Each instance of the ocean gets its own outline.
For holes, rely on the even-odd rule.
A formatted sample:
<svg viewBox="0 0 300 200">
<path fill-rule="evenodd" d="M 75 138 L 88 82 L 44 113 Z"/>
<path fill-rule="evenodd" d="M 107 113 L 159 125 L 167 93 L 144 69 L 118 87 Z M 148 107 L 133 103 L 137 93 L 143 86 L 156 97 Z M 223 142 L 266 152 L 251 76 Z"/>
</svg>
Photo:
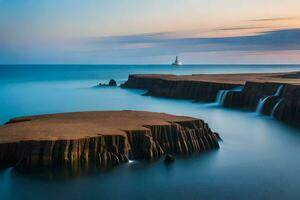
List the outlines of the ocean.
<svg viewBox="0 0 300 200">
<path fill-rule="evenodd" d="M 189 157 L 179 157 L 173 165 L 166 166 L 161 159 L 154 162 L 142 162 L 134 161 L 109 170 L 102 170 L 65 176 L 59 175 L 21 174 L 10 168 L 0 170 L 0 199 L 103 199 L 107 200 L 114 199 L 224 199 L 300 199 L 300 185 L 299 176 L 300 156 L 300 130 L 277 121 L 269 117 L 254 113 L 222 108 L 216 103 L 205 103 L 146 96 L 141 95 L 146 92 L 141 90 L 123 89 L 116 87 L 96 87 L 100 82 L 104 83 L 114 78 L 119 84 L 127 80 L 129 74 L 149 73 L 154 74 L 173 74 L 269 72 L 295 71 L 300 70 L 300 65 L 188 65 L 177 67 L 166 65 L 25 65 L 9 66 L 1 65 L 0 70 L 0 123 L 2 124 L 14 117 L 50 113 L 99 110 L 140 110 L 162 112 L 179 115 L 185 115 L 203 119 L 209 123 L 210 127 L 221 135 L 223 141 L 219 150 Z"/>
</svg>

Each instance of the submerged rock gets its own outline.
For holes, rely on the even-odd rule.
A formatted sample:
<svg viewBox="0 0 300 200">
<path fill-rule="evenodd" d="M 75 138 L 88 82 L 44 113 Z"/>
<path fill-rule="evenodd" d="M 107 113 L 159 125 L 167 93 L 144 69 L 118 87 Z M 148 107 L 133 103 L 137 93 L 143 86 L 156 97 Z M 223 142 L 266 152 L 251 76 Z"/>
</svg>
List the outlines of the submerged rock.
<svg viewBox="0 0 300 200">
<path fill-rule="evenodd" d="M 12 120 L 15 123 L 10 123 L 0 126 L 0 165 L 4 165 L 15 166 L 22 169 L 27 168 L 32 168 L 38 166 L 55 167 L 59 166 L 75 169 L 84 167 L 97 166 L 105 167 L 118 165 L 130 160 L 151 160 L 163 155 L 167 152 L 174 154 L 190 154 L 219 148 L 218 139 L 218 135 L 213 132 L 203 120 L 189 117 L 169 115 L 164 113 L 159 113 L 135 111 L 102 111 L 97 112 L 87 112 L 55 114 L 16 118 Z"/>
<path fill-rule="evenodd" d="M 175 157 L 169 154 L 167 154 L 164 159 L 164 162 L 168 164 L 174 162 L 175 161 Z"/>
</svg>

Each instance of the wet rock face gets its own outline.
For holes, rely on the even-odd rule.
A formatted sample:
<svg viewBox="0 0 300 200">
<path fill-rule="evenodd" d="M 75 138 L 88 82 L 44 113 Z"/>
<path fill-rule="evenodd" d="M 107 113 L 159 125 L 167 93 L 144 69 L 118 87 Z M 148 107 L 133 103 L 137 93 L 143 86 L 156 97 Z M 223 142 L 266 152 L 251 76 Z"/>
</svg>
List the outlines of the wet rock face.
<svg viewBox="0 0 300 200">
<path fill-rule="evenodd" d="M 252 111 L 256 111 L 262 102 L 260 101 L 264 100 L 261 107 L 260 114 L 269 115 L 279 120 L 299 126 L 300 126 L 300 85 L 282 84 L 279 82 L 275 83 L 261 82 L 253 82 L 249 81 L 245 83 L 244 88 L 238 91 L 233 88 L 241 85 L 216 82 L 180 80 L 169 80 L 153 76 L 130 75 L 128 81 L 124 83 L 121 87 L 126 88 L 134 88 L 147 90 L 147 95 L 180 99 L 189 99 L 198 101 L 215 102 L 220 91 L 227 91 L 222 99 L 222 106 L 230 108 L 234 108 Z M 295 74 L 290 74 L 286 76 L 293 76 L 290 78 L 298 78 L 299 73 Z"/>
<path fill-rule="evenodd" d="M 286 85 L 286 86 L 281 97 L 277 102 L 277 108 L 273 114 L 273 118 L 274 117 L 279 120 L 290 123 L 294 124 L 300 127 L 300 86 L 292 85 Z"/>
<path fill-rule="evenodd" d="M 280 84 L 266 83 L 246 82 L 246 83 L 243 90 L 241 91 L 230 91 L 228 92 L 224 101 L 224 105 L 222 106 L 228 107 L 239 108 L 252 111 L 255 111 L 260 100 L 262 98 L 275 94 Z"/>
<path fill-rule="evenodd" d="M 145 77 L 141 77 L 137 75 L 130 75 L 128 81 L 124 83 L 121 87 L 126 88 L 131 88 L 147 90 L 146 96 L 147 95 L 162 97 L 174 98 L 179 99 L 189 99 L 197 101 L 201 101 L 212 102 L 216 100 L 217 95 L 220 90 L 226 90 L 233 89 L 241 84 L 228 84 L 208 82 L 192 81 L 181 81 L 183 80 L 178 81 L 166 80 L 158 78 Z"/>
<path fill-rule="evenodd" d="M 10 165 L 20 169 L 32 168 L 37 166 L 50 167 L 86 168 L 92 166 L 106 167 L 118 165 L 129 160 L 152 160 L 169 153 L 176 154 L 192 154 L 219 148 L 218 142 L 219 138 L 218 134 L 212 132 L 208 125 L 201 120 L 184 121 L 172 122 L 168 125 L 147 125 L 144 130 L 125 130 L 124 135 L 100 135 L 97 137 L 67 140 L 39 141 L 24 141 L 12 143 L 4 143 L 0 144 L 0 164 Z"/>
<path fill-rule="evenodd" d="M 173 123 L 168 126 L 149 126 L 147 131 L 128 131 L 127 135 L 131 149 L 130 154 L 131 159 L 135 159 L 139 160 L 143 159 L 150 160 L 158 157 L 167 153 L 178 154 L 190 154 L 204 151 L 212 149 L 219 149 L 218 139 L 218 135 L 210 130 L 207 124 L 202 121 L 198 121 L 183 122 L 179 122 Z"/>
<path fill-rule="evenodd" d="M 264 101 L 260 112 L 262 114 L 271 116 L 281 121 L 300 126 L 300 85 L 295 85 L 272 83 L 257 83 L 247 82 L 245 86 L 243 91 L 237 92 L 231 91 L 228 93 L 224 102 L 224 106 L 227 107 L 239 108 L 251 111 L 256 111 L 262 101 Z"/>
<path fill-rule="evenodd" d="M 103 136 L 104 137 L 92 138 L 88 138 L 76 140 L 41 141 L 27 141 L 16 143 L 4 144 L 0 144 L 0 162 L 3 163 L 22 168 L 27 168 L 33 166 L 45 166 L 49 167 L 62 166 L 69 166 L 76 167 L 89 165 L 90 163 L 94 163 L 100 166 L 107 165 L 116 165 L 129 160 L 124 151 L 129 150 L 123 146 L 126 146 L 124 137 L 120 136 L 109 137 Z M 119 143 L 119 146 L 115 145 Z"/>
</svg>

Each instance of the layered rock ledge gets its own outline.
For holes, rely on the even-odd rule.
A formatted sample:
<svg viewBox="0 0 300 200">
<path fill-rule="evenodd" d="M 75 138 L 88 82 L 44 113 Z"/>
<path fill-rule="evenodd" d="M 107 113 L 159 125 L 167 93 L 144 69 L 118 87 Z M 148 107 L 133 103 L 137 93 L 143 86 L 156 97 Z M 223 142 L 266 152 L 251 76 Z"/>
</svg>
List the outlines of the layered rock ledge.
<svg viewBox="0 0 300 200">
<path fill-rule="evenodd" d="M 130 159 L 141 160 L 151 160 L 168 153 L 175 154 L 190 154 L 219 148 L 218 140 L 219 138 L 218 134 L 213 132 L 203 120 L 189 117 L 169 115 L 164 113 L 159 113 L 135 111 L 101 111 L 97 112 L 89 112 L 67 113 L 14 118 L 4 125 L 0 126 L 0 164 L 5 165 L 23 168 L 27 168 L 39 166 L 65 166 L 69 167 L 106 166 L 113 166 L 126 162 Z"/>
<path fill-rule="evenodd" d="M 300 125 L 300 72 L 288 72 L 286 73 L 271 73 L 225 74 L 209 74 L 187 75 L 178 76 L 174 75 L 130 75 L 128 81 L 121 86 L 124 88 L 131 88 L 147 90 L 147 95 L 172 98 L 185 99 L 189 99 L 197 101 L 216 102 L 223 106 L 242 109 L 252 111 L 257 111 L 266 115 L 270 115 L 279 120 L 296 125 Z"/>
</svg>

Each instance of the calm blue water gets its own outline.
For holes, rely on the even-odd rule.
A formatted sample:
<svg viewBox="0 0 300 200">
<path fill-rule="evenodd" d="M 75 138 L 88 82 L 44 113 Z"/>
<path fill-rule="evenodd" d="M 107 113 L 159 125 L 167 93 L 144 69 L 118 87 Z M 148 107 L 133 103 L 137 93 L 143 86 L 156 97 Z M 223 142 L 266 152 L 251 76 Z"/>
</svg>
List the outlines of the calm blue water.
<svg viewBox="0 0 300 200">
<path fill-rule="evenodd" d="M 73 111 L 100 110 L 115 110 L 126 109 L 164 112 L 201 118 L 208 122 L 213 129 L 221 134 L 223 141 L 219 150 L 189 158 L 180 158 L 171 166 L 165 166 L 161 160 L 153 163 L 136 162 L 123 165 L 106 172 L 102 171 L 88 175 L 63 178 L 42 178 L 30 175 L 21 175 L 16 173 L 11 168 L 0 171 L 0 199 L 138 199 L 285 199 L 300 199 L 300 177 L 299 173 L 300 159 L 300 131 L 276 121 L 268 117 L 260 116 L 256 114 L 221 108 L 215 104 L 192 103 L 191 101 L 167 99 L 141 96 L 144 92 L 139 90 L 128 90 L 117 88 L 100 88 L 92 87 L 99 83 L 107 81 L 111 78 L 115 78 L 118 83 L 125 81 L 129 73 L 167 73 L 178 74 L 215 73 L 292 71 L 300 70 L 300 66 L 246 66 L 202 65 L 185 66 L 176 68 L 169 66 L 114 66 L 0 66 L 0 124 L 15 116 Z"/>
</svg>

